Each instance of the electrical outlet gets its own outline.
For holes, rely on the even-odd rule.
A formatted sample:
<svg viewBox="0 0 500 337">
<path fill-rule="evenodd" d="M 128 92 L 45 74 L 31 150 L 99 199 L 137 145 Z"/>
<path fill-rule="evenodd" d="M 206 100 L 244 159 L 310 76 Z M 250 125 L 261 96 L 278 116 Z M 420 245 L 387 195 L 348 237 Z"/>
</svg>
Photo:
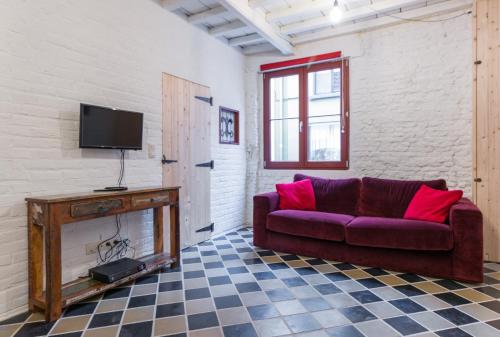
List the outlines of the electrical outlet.
<svg viewBox="0 0 500 337">
<path fill-rule="evenodd" d="M 101 252 L 111 246 L 114 245 L 114 240 L 116 239 L 111 239 L 104 242 L 100 242 L 87 243 L 85 246 L 86 251 L 86 255 L 92 255 L 97 254 L 97 246 L 101 243 Z"/>
</svg>

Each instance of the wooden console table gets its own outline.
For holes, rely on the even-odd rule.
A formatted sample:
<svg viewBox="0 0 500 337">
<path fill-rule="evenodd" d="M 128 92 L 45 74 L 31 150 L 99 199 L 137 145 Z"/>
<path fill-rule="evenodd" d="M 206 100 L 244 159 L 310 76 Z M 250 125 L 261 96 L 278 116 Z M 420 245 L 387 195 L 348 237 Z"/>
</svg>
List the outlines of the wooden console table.
<svg viewBox="0 0 500 337">
<path fill-rule="evenodd" d="M 41 197 L 34 197 L 26 198 L 28 210 L 28 251 L 29 285 L 29 307 L 31 311 L 38 309 L 45 310 L 46 321 L 53 321 L 59 318 L 63 308 L 80 301 L 135 279 L 152 271 L 157 270 L 169 264 L 175 268 L 180 255 L 179 232 L 179 187 L 164 188 L 130 189 L 126 191 L 97 193 L 60 195 Z M 154 254 L 140 258 L 146 265 L 146 269 L 142 271 L 110 284 L 102 283 L 89 278 L 81 278 L 63 285 L 61 273 L 61 226 L 64 224 L 142 210 L 151 208 L 154 210 Z M 163 242 L 163 206 L 170 206 L 170 253 L 165 253 Z M 46 287 L 43 291 L 44 275 Z M 44 273 L 44 254 L 45 256 L 45 276 Z"/>
</svg>

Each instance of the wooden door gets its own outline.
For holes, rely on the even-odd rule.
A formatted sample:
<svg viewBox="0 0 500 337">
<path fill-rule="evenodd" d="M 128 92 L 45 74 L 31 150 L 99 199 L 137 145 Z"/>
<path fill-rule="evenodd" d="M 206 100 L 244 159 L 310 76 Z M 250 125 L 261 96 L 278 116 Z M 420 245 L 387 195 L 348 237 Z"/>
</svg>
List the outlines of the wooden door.
<svg viewBox="0 0 500 337">
<path fill-rule="evenodd" d="M 210 104 L 194 97 L 210 97 L 210 88 L 167 74 L 163 74 L 163 154 L 167 160 L 173 160 L 177 161 L 163 164 L 163 186 L 181 186 L 179 195 L 180 201 L 180 234 L 181 248 L 187 247 L 206 240 L 210 237 L 210 230 L 201 230 L 211 225 L 210 211 L 210 167 L 201 165 L 210 162 Z"/>
<path fill-rule="evenodd" d="M 475 73 L 474 98 L 475 120 L 474 135 L 475 141 L 474 168 L 475 172 L 474 195 L 475 201 L 483 213 L 484 239 L 484 250 L 485 260 L 492 261 L 500 261 L 500 88 L 500 0 L 476 0 L 475 5 L 475 18 L 474 22 L 475 36 Z"/>
</svg>

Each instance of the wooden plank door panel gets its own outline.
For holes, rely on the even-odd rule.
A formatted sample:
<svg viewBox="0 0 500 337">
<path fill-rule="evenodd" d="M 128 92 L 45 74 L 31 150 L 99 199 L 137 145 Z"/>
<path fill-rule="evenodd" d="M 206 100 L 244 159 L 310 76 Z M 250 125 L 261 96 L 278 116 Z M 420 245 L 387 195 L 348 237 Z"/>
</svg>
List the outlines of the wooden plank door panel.
<svg viewBox="0 0 500 337">
<path fill-rule="evenodd" d="M 481 62 L 476 65 L 475 74 L 475 170 L 475 176 L 481 180 L 475 183 L 474 193 L 475 201 L 483 213 L 484 233 L 484 251 L 485 259 L 491 261 L 500 261 L 500 142 L 500 94 L 499 90 L 500 74 L 500 5 L 498 0 L 476 0 L 475 5 L 475 58 Z"/>
<path fill-rule="evenodd" d="M 182 186 L 179 193 L 180 211 L 180 234 L 181 248 L 193 245 L 209 238 L 210 233 L 197 233 L 196 230 L 210 223 L 210 173 L 208 169 L 200 169 L 194 165 L 200 161 L 210 156 L 210 112 L 209 105 L 194 98 L 197 95 L 209 95 L 209 88 L 200 85 L 169 74 L 163 74 L 163 152 L 166 158 L 177 162 L 163 165 L 163 178 L 164 186 Z"/>
</svg>

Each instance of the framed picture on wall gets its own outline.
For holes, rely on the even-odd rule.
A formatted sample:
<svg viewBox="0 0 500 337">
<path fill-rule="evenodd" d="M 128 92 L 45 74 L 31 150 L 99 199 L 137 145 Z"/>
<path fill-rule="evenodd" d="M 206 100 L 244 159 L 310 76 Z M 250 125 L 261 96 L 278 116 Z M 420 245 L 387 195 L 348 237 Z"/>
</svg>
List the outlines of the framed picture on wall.
<svg viewBox="0 0 500 337">
<path fill-rule="evenodd" d="M 239 145 L 239 111 L 220 106 L 219 109 L 219 140 L 220 144 L 230 144 Z"/>
</svg>

